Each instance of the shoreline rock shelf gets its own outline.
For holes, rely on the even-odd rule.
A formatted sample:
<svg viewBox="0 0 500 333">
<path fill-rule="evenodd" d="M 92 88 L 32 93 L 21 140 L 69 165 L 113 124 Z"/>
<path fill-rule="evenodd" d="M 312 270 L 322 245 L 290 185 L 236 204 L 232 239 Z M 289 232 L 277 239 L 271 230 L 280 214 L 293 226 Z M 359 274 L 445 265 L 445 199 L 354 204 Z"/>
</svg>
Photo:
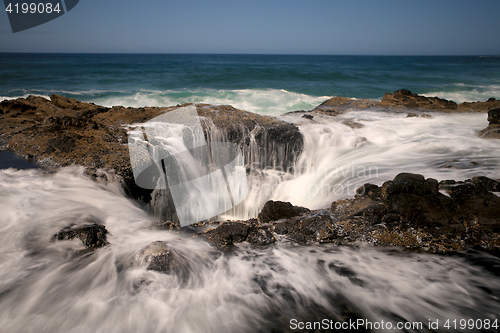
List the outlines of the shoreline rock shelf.
<svg viewBox="0 0 500 333">
<path fill-rule="evenodd" d="M 1 149 L 10 150 L 23 157 L 35 160 L 43 166 L 65 166 L 75 164 L 84 166 L 89 175 L 96 177 L 99 169 L 105 169 L 110 176 L 117 175 L 122 181 L 131 196 L 144 202 L 149 202 L 151 191 L 136 187 L 129 159 L 128 146 L 127 125 L 145 122 L 157 116 L 188 104 L 169 107 L 126 108 L 121 106 L 109 108 L 79 101 L 56 95 L 52 95 L 50 100 L 40 97 L 31 96 L 14 100 L 5 100 L 0 103 L 0 141 L 7 143 Z M 236 109 L 230 106 L 217 106 L 197 104 L 198 114 L 206 120 L 201 122 L 208 140 L 214 137 L 239 144 L 247 162 L 259 162 L 267 166 L 279 166 L 285 169 L 293 163 L 303 147 L 303 138 L 298 128 L 294 125 L 269 116 L 264 116 Z"/>
<path fill-rule="evenodd" d="M 366 184 L 359 188 L 354 198 L 335 201 L 331 204 L 330 210 L 321 210 L 311 211 L 307 208 L 294 206 L 287 202 L 267 201 L 258 218 L 245 221 L 206 221 L 187 227 L 168 228 L 175 231 L 206 239 L 215 246 L 224 247 L 247 241 L 252 245 L 263 246 L 275 244 L 279 237 L 298 244 L 331 243 L 342 245 L 351 245 L 363 242 L 375 245 L 403 247 L 409 249 L 420 249 L 435 253 L 450 253 L 462 251 L 469 247 L 477 249 L 496 252 L 500 251 L 500 197 L 491 192 L 500 192 L 500 180 L 495 180 L 484 177 L 475 177 L 469 180 L 457 182 L 452 180 L 438 182 L 431 178 L 425 179 L 421 174 L 402 173 L 380 186 Z M 259 241 L 254 240 L 255 234 L 260 235 Z M 161 228 L 165 222 L 153 226 Z"/>
</svg>

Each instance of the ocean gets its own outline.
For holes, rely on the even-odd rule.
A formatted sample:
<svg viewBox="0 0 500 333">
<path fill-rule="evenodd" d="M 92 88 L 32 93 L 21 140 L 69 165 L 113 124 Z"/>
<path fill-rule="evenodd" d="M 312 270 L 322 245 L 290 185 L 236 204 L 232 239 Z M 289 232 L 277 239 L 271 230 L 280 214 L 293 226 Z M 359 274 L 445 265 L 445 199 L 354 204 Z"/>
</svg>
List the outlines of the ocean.
<svg viewBox="0 0 500 333">
<path fill-rule="evenodd" d="M 188 102 L 218 104 L 229 104 L 245 110 L 268 115 L 277 115 L 290 111 L 311 109 L 331 96 L 357 98 L 381 99 L 386 92 L 393 92 L 400 89 L 408 89 L 415 93 L 449 99 L 457 102 L 485 100 L 491 97 L 500 98 L 500 57 L 434 57 L 358 56 L 247 55 L 149 54 L 16 54 L 0 53 L 0 99 L 21 97 L 33 94 L 44 96 L 58 94 L 106 106 L 120 105 L 136 107 L 149 106 L 169 106 Z"/>
<path fill-rule="evenodd" d="M 308 323 L 321 322 L 320 331 L 346 331 L 341 324 L 366 320 L 378 332 L 457 332 L 469 327 L 469 332 L 494 332 L 500 323 L 500 259 L 492 254 L 470 249 L 453 255 L 442 255 L 362 244 L 339 246 L 332 244 L 298 245 L 281 238 L 276 245 L 260 248 L 242 242 L 229 251 L 222 251 L 199 239 L 149 227 L 160 218 L 128 198 L 118 183 L 101 184 L 86 177 L 81 166 L 69 166 L 52 173 L 13 160 L 13 155 L 0 155 L 0 262 L 0 332 L 229 332 L 297 332 Z M 249 196 L 239 208 L 224 215 L 219 219 L 244 219 L 255 217 L 267 199 L 280 200 L 314 209 L 328 209 L 332 201 L 353 197 L 357 187 L 367 182 L 379 185 L 402 172 L 412 172 L 440 180 L 465 180 L 477 175 L 500 179 L 500 140 L 486 140 L 476 134 L 489 124 L 484 113 L 446 114 L 432 111 L 430 119 L 377 110 L 352 110 L 337 117 L 315 116 L 313 121 L 287 111 L 310 110 L 332 96 L 379 99 L 386 93 L 405 88 L 426 96 L 437 96 L 458 102 L 500 99 L 500 57 L 398 57 L 259 55 L 0 54 L 0 100 L 37 95 L 47 97 L 53 93 L 106 106 L 168 106 L 190 102 L 230 105 L 297 124 L 304 138 L 304 152 L 297 158 L 294 175 L 283 170 L 267 169 L 258 180 L 252 180 Z M 188 261 L 188 277 L 147 270 L 145 265 L 132 264 L 134 257 L 149 243 L 162 240 Z M 81 224 L 90 220 L 102 222 L 109 231 L 109 245 L 89 255 L 77 256 L 82 247 L 80 240 L 49 243 L 51 236 L 70 223 Z M 356 122 L 363 127 L 347 127 L 342 121 Z"/>
</svg>

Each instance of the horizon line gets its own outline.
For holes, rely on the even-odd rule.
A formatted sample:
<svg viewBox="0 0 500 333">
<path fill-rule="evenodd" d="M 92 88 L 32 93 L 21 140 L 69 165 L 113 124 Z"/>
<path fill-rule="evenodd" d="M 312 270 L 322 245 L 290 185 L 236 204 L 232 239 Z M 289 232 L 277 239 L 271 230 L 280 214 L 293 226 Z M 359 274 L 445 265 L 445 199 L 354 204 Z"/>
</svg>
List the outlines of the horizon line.
<svg viewBox="0 0 500 333">
<path fill-rule="evenodd" d="M 389 54 L 385 55 L 381 54 L 312 54 L 290 53 L 208 53 L 196 52 L 192 53 L 188 52 L 172 52 L 168 53 L 164 52 L 94 52 L 33 52 L 19 51 L 21 52 L 0 51 L 0 54 L 74 54 L 85 55 L 83 54 L 94 55 L 234 55 L 249 56 L 247 55 L 258 56 L 260 55 L 265 56 L 331 56 L 370 57 L 500 57 L 500 55 L 490 55 L 486 54 L 470 55 L 447 55 L 439 54 L 431 55 L 433 54 L 425 55 L 409 55 L 397 54 L 393 55 Z"/>
</svg>

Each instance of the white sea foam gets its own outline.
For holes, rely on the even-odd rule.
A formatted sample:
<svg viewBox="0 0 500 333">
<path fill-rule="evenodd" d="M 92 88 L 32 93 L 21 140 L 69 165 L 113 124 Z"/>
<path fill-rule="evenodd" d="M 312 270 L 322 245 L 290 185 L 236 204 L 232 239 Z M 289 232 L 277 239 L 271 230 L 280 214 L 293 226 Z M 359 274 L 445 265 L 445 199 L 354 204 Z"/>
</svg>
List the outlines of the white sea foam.
<svg viewBox="0 0 500 333">
<path fill-rule="evenodd" d="M 304 136 L 304 150 L 291 173 L 268 170 L 265 179 L 258 179 L 251 189 L 247 204 L 246 218 L 255 216 L 267 199 L 287 201 L 313 209 L 328 208 L 332 201 L 353 197 L 357 188 L 366 183 L 380 184 L 393 178 L 400 172 L 410 172 L 417 173 L 440 180 L 449 179 L 462 180 L 481 175 L 499 179 L 500 175 L 498 168 L 500 164 L 500 143 L 496 140 L 485 140 L 478 137 L 477 133 L 488 125 L 485 114 L 451 114 L 432 113 L 432 118 L 416 117 L 407 118 L 405 113 L 401 114 L 371 111 L 352 111 L 335 118 L 317 116 L 311 121 L 294 114 L 283 116 L 281 119 L 296 123 Z M 345 125 L 341 121 L 354 121 L 364 126 L 361 128 L 352 128 Z"/>
<path fill-rule="evenodd" d="M 50 90 L 46 94 L 34 93 L 25 93 L 12 97 L 0 96 L 0 100 L 10 100 L 31 95 L 41 96 L 48 99 L 50 94 L 61 94 L 108 107 L 116 106 L 135 107 L 142 107 L 146 106 L 161 107 L 187 103 L 201 103 L 217 105 L 231 105 L 240 109 L 261 114 L 276 116 L 290 111 L 303 110 L 310 110 L 331 97 L 329 96 L 315 96 L 287 91 L 282 89 L 256 89 L 222 90 L 207 89 L 191 90 L 151 90 L 142 89 L 135 91 L 84 90 L 80 91 Z"/>
<path fill-rule="evenodd" d="M 240 109 L 267 115 L 279 115 L 290 111 L 301 110 L 310 110 L 329 98 L 329 96 L 320 96 L 320 97 L 301 94 L 280 89 L 252 89 L 230 90 L 220 90 L 204 89 L 202 90 L 151 91 L 142 90 L 126 96 L 106 97 L 98 97 L 94 99 L 94 103 L 106 106 L 122 105 L 128 107 L 157 106 L 168 106 L 187 103 L 203 103 L 217 105 L 231 105 Z"/>
<path fill-rule="evenodd" d="M 69 167 L 52 174 L 44 174 L 39 170 L 0 170 L 0 327 L 3 332 L 194 332 L 267 332 L 277 328 L 286 331 L 292 318 L 324 318 L 335 321 L 345 318 L 344 309 L 375 322 L 420 321 L 426 324 L 429 319 L 444 321 L 451 318 L 494 319 L 500 311 L 500 279 L 461 258 L 404 252 L 367 246 L 356 248 L 329 245 L 298 247 L 282 241 L 275 247 L 253 248 L 242 242 L 235 253 L 221 253 L 200 239 L 185 237 L 175 233 L 150 229 L 151 218 L 124 196 L 117 184 L 100 185 L 85 177 L 81 168 Z M 156 240 L 165 241 L 186 259 L 187 278 L 148 270 L 144 265 L 130 265 L 130 258 L 145 246 Z M 50 243 L 51 235 L 70 223 L 84 224 L 90 217 L 104 224 L 109 231 L 109 246 L 84 257 L 74 256 L 82 247 L 79 240 Z"/>
<path fill-rule="evenodd" d="M 449 90 L 442 91 L 438 91 L 420 94 L 427 97 L 437 97 L 453 101 L 457 103 L 469 102 L 486 101 L 491 97 L 495 98 L 500 99 L 500 85 L 467 85 L 462 83 L 458 83 L 452 86 Z"/>
</svg>

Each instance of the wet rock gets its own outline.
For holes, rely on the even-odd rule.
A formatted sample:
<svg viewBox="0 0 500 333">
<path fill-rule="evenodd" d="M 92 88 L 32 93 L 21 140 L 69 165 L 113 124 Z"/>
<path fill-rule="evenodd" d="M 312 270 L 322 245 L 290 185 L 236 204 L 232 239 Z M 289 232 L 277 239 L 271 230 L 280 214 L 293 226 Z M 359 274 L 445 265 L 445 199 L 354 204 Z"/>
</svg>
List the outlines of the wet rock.
<svg viewBox="0 0 500 333">
<path fill-rule="evenodd" d="M 152 225 L 153 227 L 154 228 L 162 230 L 180 230 L 180 225 L 178 222 L 166 221 L 160 221 L 156 222 Z"/>
<path fill-rule="evenodd" d="M 357 217 L 363 217 L 366 224 L 375 224 L 380 223 L 387 212 L 386 206 L 379 200 L 375 200 L 367 196 L 365 197 L 360 197 L 353 199 L 338 200 L 332 203 L 330 210 L 331 213 L 337 216 L 342 216 L 343 219 Z"/>
<path fill-rule="evenodd" d="M 485 138 L 500 139 L 500 124 L 491 124 L 486 128 L 482 130 L 479 134 L 479 136 Z"/>
<path fill-rule="evenodd" d="M 457 110 L 458 108 L 457 103 L 436 97 L 427 97 L 421 96 L 417 94 L 412 94 L 411 91 L 404 89 L 394 92 L 394 94 L 386 93 L 383 98 L 381 102 L 377 103 L 377 106 L 381 107 L 396 108 L 410 108 L 427 109 L 444 111 L 449 110 Z"/>
<path fill-rule="evenodd" d="M 479 137 L 500 139 L 500 108 L 498 109 L 489 110 L 488 115 L 489 126 L 482 130 L 479 134 Z"/>
<path fill-rule="evenodd" d="M 285 219 L 294 217 L 306 213 L 310 212 L 310 210 L 304 207 L 294 206 L 289 202 L 275 201 L 267 201 L 258 216 L 261 223 L 264 223 L 281 219 Z"/>
<path fill-rule="evenodd" d="M 341 121 L 341 123 L 349 127 L 354 129 L 359 128 L 365 127 L 364 126 L 364 125 L 353 121 L 345 120 L 343 121 Z"/>
<path fill-rule="evenodd" d="M 488 114 L 488 119 L 487 119 L 490 124 L 500 124 L 500 108 L 498 109 L 494 109 L 489 111 Z"/>
<path fill-rule="evenodd" d="M 246 240 L 250 230 L 250 226 L 248 224 L 239 222 L 224 222 L 216 228 L 209 230 L 199 235 L 209 240 L 213 244 L 219 246 L 227 246 L 232 245 L 236 243 L 242 242 Z"/>
<path fill-rule="evenodd" d="M 145 247 L 136 254 L 133 260 L 135 265 L 144 265 L 148 270 L 152 270 L 169 274 L 175 274 L 185 279 L 189 276 L 190 268 L 189 262 L 180 252 L 173 249 L 169 246 L 167 242 L 161 241 L 155 241 Z"/>
<path fill-rule="evenodd" d="M 464 216 L 467 226 L 474 226 L 481 229 L 486 232 L 490 232 L 500 233 L 500 197 L 488 191 L 488 188 L 497 190 L 498 184 L 495 180 L 481 178 L 475 182 L 465 182 L 467 183 L 447 187 L 446 190 L 458 205 L 458 207 Z"/>
<path fill-rule="evenodd" d="M 409 112 L 407 115 L 407 118 L 416 117 L 428 118 L 432 118 L 432 116 L 428 114 L 424 113 L 422 113 L 418 114 L 413 112 Z"/>
<path fill-rule="evenodd" d="M 476 176 L 471 179 L 471 182 L 477 186 L 481 187 L 491 192 L 500 192 L 500 183 L 499 181 L 482 176 Z"/>
<path fill-rule="evenodd" d="M 275 244 L 277 241 L 275 237 L 270 230 L 266 227 L 251 227 L 249 231 L 248 235 L 246 239 L 250 244 L 257 246 L 266 246 L 271 244 Z"/>
<path fill-rule="evenodd" d="M 309 114 L 305 114 L 301 117 L 304 118 L 311 120 L 315 117 Z"/>
<path fill-rule="evenodd" d="M 85 225 L 78 225 L 80 226 L 72 225 L 67 227 L 61 230 L 57 233 L 51 237 L 51 242 L 58 241 L 67 240 L 71 240 L 77 238 L 81 240 L 88 250 L 89 249 L 94 250 L 98 248 L 109 244 L 106 239 L 106 235 L 109 234 L 104 225 L 96 223 Z"/>
<path fill-rule="evenodd" d="M 426 180 L 422 175 L 403 173 L 396 176 L 393 181 L 389 181 L 384 183 L 381 190 L 381 198 L 386 206 L 389 213 L 397 213 L 405 223 L 409 223 L 416 226 L 417 228 L 432 229 L 439 227 L 441 233 L 448 232 L 461 232 L 465 231 L 465 227 L 461 222 L 461 216 L 457 215 L 457 205 L 452 199 L 439 192 L 438 184 L 437 180 L 430 178 Z"/>
<path fill-rule="evenodd" d="M 333 221 L 330 215 L 326 214 L 316 214 L 302 217 L 297 217 L 280 222 L 273 223 L 271 228 L 276 234 L 283 235 L 288 239 L 294 242 L 302 244 L 306 244 L 310 242 L 330 242 L 335 239 L 337 235 L 333 225 Z"/>
<path fill-rule="evenodd" d="M 375 100 L 361 99 L 355 99 L 337 96 L 330 99 L 324 102 L 311 111 L 334 116 L 335 116 L 340 114 L 347 110 L 364 109 L 371 108 L 375 106 L 377 102 Z"/>
</svg>

